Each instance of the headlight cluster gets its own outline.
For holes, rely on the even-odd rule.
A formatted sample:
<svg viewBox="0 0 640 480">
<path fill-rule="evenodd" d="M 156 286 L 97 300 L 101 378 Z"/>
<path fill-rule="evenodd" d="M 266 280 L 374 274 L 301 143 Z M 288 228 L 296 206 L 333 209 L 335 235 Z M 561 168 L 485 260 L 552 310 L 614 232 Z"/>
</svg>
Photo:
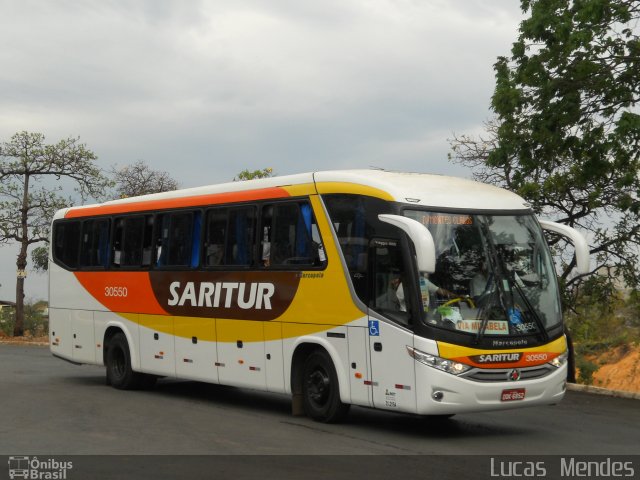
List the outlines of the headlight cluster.
<svg viewBox="0 0 640 480">
<path fill-rule="evenodd" d="M 467 371 L 472 368 L 471 366 L 461 363 L 453 361 L 423 352 L 407 345 L 407 350 L 410 356 L 419 362 L 442 371 L 455 375 L 459 375 Z"/>
<path fill-rule="evenodd" d="M 570 352 L 566 351 L 560 355 L 549 362 L 548 363 L 557 368 L 559 368 L 566 363 L 568 359 L 569 353 Z"/>
</svg>

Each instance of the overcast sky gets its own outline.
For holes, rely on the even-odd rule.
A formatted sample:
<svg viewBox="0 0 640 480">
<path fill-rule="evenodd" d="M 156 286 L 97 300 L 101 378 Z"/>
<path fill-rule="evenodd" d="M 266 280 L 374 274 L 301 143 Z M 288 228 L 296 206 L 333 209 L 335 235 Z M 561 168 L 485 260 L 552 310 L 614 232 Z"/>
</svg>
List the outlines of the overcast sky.
<svg viewBox="0 0 640 480">
<path fill-rule="evenodd" d="M 469 172 L 446 161 L 451 133 L 479 133 L 490 114 L 489 105 L 494 86 L 493 65 L 499 55 L 508 55 L 522 17 L 518 0 L 255 0 L 212 1 L 0 0 L 0 141 L 21 130 L 40 132 L 52 143 L 69 136 L 78 137 L 99 156 L 99 164 L 106 169 L 115 164 L 122 166 L 144 159 L 152 168 L 167 171 L 185 187 L 229 181 L 241 170 L 271 167 L 279 175 L 323 169 L 382 167 L 404 170 L 470 176 Z M 16 246 L 0 246 L 0 299 L 14 299 Z M 47 298 L 46 276 L 30 272 L 26 284 L 27 299 Z"/>
</svg>

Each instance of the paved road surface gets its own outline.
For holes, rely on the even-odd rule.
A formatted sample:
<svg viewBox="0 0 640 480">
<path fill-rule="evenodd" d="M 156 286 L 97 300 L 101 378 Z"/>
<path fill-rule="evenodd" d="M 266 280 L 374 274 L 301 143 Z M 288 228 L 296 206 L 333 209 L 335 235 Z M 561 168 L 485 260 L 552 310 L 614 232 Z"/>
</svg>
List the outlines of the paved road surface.
<svg viewBox="0 0 640 480">
<path fill-rule="evenodd" d="M 493 456 L 516 455 L 628 455 L 640 452 L 640 401 L 569 392 L 560 405 L 490 413 L 458 415 L 447 422 L 353 407 L 347 422 L 339 425 L 323 425 L 302 417 L 291 417 L 289 397 L 241 389 L 174 380 L 161 380 L 153 391 L 119 391 L 105 385 L 103 367 L 75 366 L 52 357 L 46 347 L 0 345 L 0 395 L 3 415 L 0 424 L 0 455 L 239 455 L 373 455 L 380 458 L 399 455 L 451 455 L 456 454 Z M 433 462 L 444 462 L 453 477 L 459 467 L 454 461 L 431 456 Z M 306 468 L 320 461 L 311 457 L 301 457 Z M 249 462 L 260 470 L 260 460 Z M 333 465 L 345 461 L 334 458 Z"/>
</svg>

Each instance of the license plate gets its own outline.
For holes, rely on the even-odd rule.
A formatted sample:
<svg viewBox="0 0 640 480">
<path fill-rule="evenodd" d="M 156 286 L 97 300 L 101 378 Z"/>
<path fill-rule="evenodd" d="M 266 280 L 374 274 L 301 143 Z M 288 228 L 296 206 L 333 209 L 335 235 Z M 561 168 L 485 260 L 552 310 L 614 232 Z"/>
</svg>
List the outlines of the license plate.
<svg viewBox="0 0 640 480">
<path fill-rule="evenodd" d="M 525 397 L 525 388 L 520 388 L 518 389 L 506 389 L 502 391 L 501 397 L 501 401 L 505 402 L 508 401 L 514 401 L 523 400 Z"/>
</svg>

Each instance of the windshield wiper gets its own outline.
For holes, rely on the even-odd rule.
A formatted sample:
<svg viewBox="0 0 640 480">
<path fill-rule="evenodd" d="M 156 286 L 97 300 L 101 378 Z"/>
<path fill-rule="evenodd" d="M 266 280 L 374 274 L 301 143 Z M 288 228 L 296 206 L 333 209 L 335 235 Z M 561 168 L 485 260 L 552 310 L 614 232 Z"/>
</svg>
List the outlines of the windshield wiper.
<svg viewBox="0 0 640 480">
<path fill-rule="evenodd" d="M 511 309 L 515 310 L 515 303 L 513 300 L 513 293 L 508 297 L 504 287 L 503 281 L 506 280 L 510 291 L 515 288 L 525 305 L 527 311 L 532 317 L 539 331 L 543 337 L 544 341 L 548 340 L 548 334 L 540 317 L 534 308 L 526 294 L 515 277 L 515 273 L 509 271 L 510 275 L 505 274 L 502 262 L 498 259 L 497 250 L 488 226 L 485 222 L 480 222 L 483 228 L 481 231 L 486 242 L 485 247 L 486 253 L 494 275 L 496 287 L 499 295 L 501 307 L 508 316 Z M 484 335 L 489 319 L 488 311 L 485 317 L 484 309 L 479 314 L 484 316 L 481 321 L 476 339 L 476 343 L 480 341 Z M 507 298 L 511 299 L 510 305 L 506 305 Z"/>
<path fill-rule="evenodd" d="M 506 313 L 509 310 L 505 304 L 506 294 L 504 287 L 503 280 L 506 279 L 509 284 L 509 278 L 504 275 L 501 263 L 497 256 L 497 252 L 488 226 L 485 220 L 479 217 L 479 222 L 482 227 L 480 231 L 485 251 L 485 254 L 489 262 L 491 273 L 493 273 L 499 304 Z M 490 306 L 494 305 L 494 294 L 491 294 L 489 303 L 478 312 L 478 318 L 483 317 L 479 326 L 475 341 L 477 344 L 483 338 L 489 319 Z"/>
<path fill-rule="evenodd" d="M 520 285 L 515 277 L 515 273 L 512 272 L 511 278 L 509 278 L 510 285 L 514 286 L 524 303 L 528 313 L 533 317 L 534 321 L 542 335 L 544 341 L 547 341 L 549 338 L 548 334 L 540 317 L 532 305 L 526 294 Z"/>
</svg>

